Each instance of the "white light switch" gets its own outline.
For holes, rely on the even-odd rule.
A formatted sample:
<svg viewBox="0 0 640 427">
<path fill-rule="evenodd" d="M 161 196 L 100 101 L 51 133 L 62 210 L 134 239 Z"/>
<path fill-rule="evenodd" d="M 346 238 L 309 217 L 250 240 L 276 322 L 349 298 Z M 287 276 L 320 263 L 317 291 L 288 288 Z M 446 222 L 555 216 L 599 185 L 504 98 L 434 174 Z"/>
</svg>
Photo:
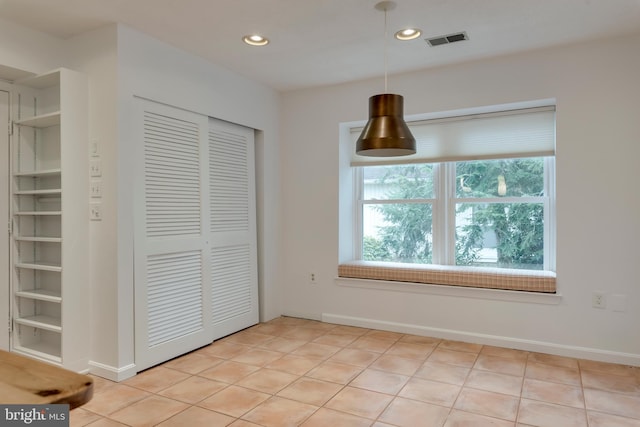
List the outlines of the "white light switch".
<svg viewBox="0 0 640 427">
<path fill-rule="evenodd" d="M 90 186 L 90 197 L 93 198 L 99 198 L 102 196 L 102 192 L 101 181 L 91 181 Z"/>
<path fill-rule="evenodd" d="M 93 177 L 100 177 L 101 175 L 101 160 L 99 159 L 92 159 L 90 162 L 90 176 Z"/>
</svg>

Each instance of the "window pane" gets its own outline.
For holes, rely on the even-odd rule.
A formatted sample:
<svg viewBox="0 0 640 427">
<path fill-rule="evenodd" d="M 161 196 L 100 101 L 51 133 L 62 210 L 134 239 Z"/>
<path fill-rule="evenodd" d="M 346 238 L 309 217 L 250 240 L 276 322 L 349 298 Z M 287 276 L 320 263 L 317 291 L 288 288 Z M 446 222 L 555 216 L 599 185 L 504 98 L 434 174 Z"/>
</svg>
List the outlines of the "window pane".
<svg viewBox="0 0 640 427">
<path fill-rule="evenodd" d="M 381 166 L 368 166 L 363 168 L 363 181 L 364 187 L 363 196 L 365 200 L 411 199 L 428 199 L 433 198 L 433 166 L 429 164 L 413 164 L 411 165 Z"/>
<path fill-rule="evenodd" d="M 506 268 L 542 270 L 544 263 L 543 255 L 544 243 L 543 210 L 543 203 L 512 203 L 508 204 L 496 203 L 484 204 L 460 203 L 456 206 L 456 265 L 484 266 Z"/>
<path fill-rule="evenodd" d="M 389 203 L 387 204 L 364 204 L 363 209 L 363 260 L 376 261 L 386 261 L 410 263 L 420 263 L 427 264 L 432 262 L 432 204 L 418 203 Z"/>
<path fill-rule="evenodd" d="M 503 197 L 543 196 L 544 190 L 544 158 L 539 157 L 535 158 L 509 159 L 456 162 L 456 197 L 461 198 Z"/>
</svg>

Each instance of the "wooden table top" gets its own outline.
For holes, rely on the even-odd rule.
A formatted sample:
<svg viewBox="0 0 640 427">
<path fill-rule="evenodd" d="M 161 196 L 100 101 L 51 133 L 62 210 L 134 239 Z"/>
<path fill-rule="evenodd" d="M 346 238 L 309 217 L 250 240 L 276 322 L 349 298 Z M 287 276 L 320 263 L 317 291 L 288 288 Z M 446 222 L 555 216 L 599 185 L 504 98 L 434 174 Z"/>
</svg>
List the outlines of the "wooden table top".
<svg viewBox="0 0 640 427">
<path fill-rule="evenodd" d="M 70 404 L 70 410 L 89 401 L 93 394 L 93 379 L 89 376 L 76 373 L 63 368 L 13 353 L 0 350 L 0 403 L 5 404 Z"/>
</svg>

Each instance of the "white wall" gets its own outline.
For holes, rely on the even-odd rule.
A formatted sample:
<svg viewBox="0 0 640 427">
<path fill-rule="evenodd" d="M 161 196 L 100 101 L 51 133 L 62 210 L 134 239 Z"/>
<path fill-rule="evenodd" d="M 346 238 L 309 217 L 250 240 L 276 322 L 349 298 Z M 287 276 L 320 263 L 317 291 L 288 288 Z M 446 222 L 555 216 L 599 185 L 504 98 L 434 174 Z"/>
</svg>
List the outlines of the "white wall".
<svg viewBox="0 0 640 427">
<path fill-rule="evenodd" d="M 346 171 L 339 167 L 339 123 L 367 119 L 367 97 L 382 91 L 382 79 L 284 93 L 282 120 L 282 221 L 284 225 L 283 272 L 284 314 L 320 319 L 339 319 L 346 323 L 434 335 L 457 339 L 640 365 L 640 341 L 637 327 L 640 323 L 640 281 L 636 273 L 637 244 L 640 238 L 640 193 L 637 188 L 636 162 L 640 155 L 640 83 L 640 56 L 637 51 L 640 35 L 521 54 L 389 77 L 390 92 L 405 95 L 405 115 L 409 115 L 550 98 L 557 99 L 557 280 L 562 299 L 557 305 L 347 287 L 336 284 L 338 256 L 338 200 L 339 174 Z M 626 308 L 624 312 L 591 308 L 591 293 L 596 290 L 606 292 L 610 302 L 613 294 L 625 295 Z M 315 272 L 319 284 L 309 284 L 309 272 Z"/>
<path fill-rule="evenodd" d="M 47 35 L 27 28 L 2 19 L 0 19 L 0 65 L 39 74 L 64 66 L 63 47 L 64 44 L 62 40 Z"/>
<path fill-rule="evenodd" d="M 124 305 L 121 309 L 118 305 L 120 294 L 130 295 L 131 291 L 122 290 L 117 280 L 118 259 L 117 254 L 118 242 L 117 199 L 118 195 L 117 130 L 117 98 L 118 90 L 117 60 L 117 27 L 112 25 L 80 35 L 68 40 L 65 45 L 66 67 L 85 73 L 88 77 L 89 87 L 89 142 L 96 142 L 98 149 L 98 158 L 102 164 L 102 175 L 99 179 L 102 186 L 102 197 L 91 202 L 100 201 L 102 210 L 102 221 L 90 221 L 90 242 L 91 314 L 91 359 L 92 369 L 100 373 L 103 368 L 110 372 L 115 367 L 121 367 L 133 363 L 130 355 L 117 343 L 133 341 L 133 331 L 120 330 L 119 326 L 123 323 L 121 317 L 132 317 L 131 307 Z"/>
</svg>

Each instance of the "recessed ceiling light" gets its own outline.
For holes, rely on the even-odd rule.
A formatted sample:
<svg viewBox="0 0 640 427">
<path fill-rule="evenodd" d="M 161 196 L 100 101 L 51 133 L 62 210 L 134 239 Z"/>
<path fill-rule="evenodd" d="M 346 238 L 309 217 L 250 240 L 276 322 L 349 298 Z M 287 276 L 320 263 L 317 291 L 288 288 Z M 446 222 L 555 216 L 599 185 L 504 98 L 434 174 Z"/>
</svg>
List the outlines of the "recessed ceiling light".
<svg viewBox="0 0 640 427">
<path fill-rule="evenodd" d="M 266 38 L 262 36 L 255 34 L 251 35 L 246 35 L 243 37 L 243 41 L 247 44 L 254 46 L 263 46 L 268 44 L 269 40 Z"/>
<path fill-rule="evenodd" d="M 420 29 L 412 28 L 408 28 L 399 31 L 394 34 L 395 38 L 402 41 L 411 40 L 417 38 L 421 35 L 421 31 Z"/>
</svg>

